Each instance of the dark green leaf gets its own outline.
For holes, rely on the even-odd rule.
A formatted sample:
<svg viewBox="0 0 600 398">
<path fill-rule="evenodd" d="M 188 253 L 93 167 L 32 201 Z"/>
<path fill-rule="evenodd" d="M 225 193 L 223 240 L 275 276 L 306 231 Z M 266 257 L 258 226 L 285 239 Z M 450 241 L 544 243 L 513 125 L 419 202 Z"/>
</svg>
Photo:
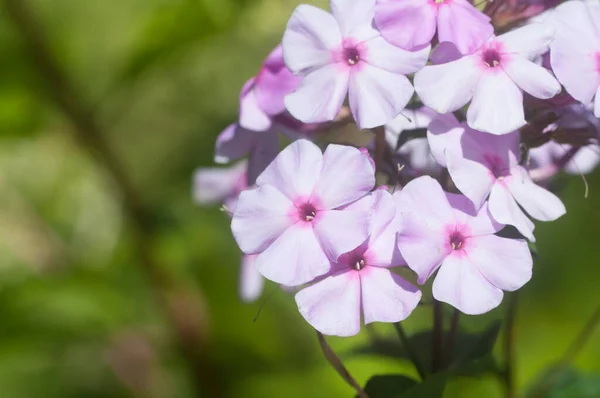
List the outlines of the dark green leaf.
<svg viewBox="0 0 600 398">
<path fill-rule="evenodd" d="M 449 376 L 447 373 L 438 373 L 426 378 L 423 382 L 411 387 L 398 396 L 401 398 L 442 398 L 445 386 Z"/>
<path fill-rule="evenodd" d="M 397 375 L 391 374 L 389 375 L 376 375 L 370 378 L 365 387 L 365 391 L 369 396 L 371 398 L 400 398 L 403 392 L 418 384 L 416 381 L 403 375 Z"/>
<path fill-rule="evenodd" d="M 600 397 L 600 374 L 583 374 L 574 369 L 570 368 L 562 370 L 554 366 L 546 370 L 530 390 L 529 396 L 536 398 L 595 398 Z"/>
</svg>

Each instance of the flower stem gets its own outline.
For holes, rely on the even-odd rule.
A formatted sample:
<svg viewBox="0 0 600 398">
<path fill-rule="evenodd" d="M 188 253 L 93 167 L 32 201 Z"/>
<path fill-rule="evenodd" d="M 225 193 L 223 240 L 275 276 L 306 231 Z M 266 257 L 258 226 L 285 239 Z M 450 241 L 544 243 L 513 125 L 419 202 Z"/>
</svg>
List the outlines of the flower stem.
<svg viewBox="0 0 600 398">
<path fill-rule="evenodd" d="M 508 300 L 508 305 L 506 323 L 504 338 L 505 342 L 504 344 L 505 354 L 505 368 L 503 373 L 507 392 L 507 398 L 512 398 L 516 397 L 515 372 L 515 326 L 518 301 L 518 292 L 516 291 L 509 295 Z"/>
<path fill-rule="evenodd" d="M 317 331 L 317 337 L 322 351 L 325 357 L 332 366 L 337 372 L 356 392 L 359 398 L 370 398 L 367 394 L 356 381 L 343 364 L 339 357 L 335 353 L 326 340 L 323 334 Z"/>
<path fill-rule="evenodd" d="M 439 301 L 434 299 L 433 306 L 433 349 L 432 368 L 432 372 L 435 373 L 441 370 L 443 366 L 443 316 L 442 305 Z"/>
<path fill-rule="evenodd" d="M 415 367 L 415 368 L 419 375 L 422 380 L 425 378 L 426 374 L 416 354 L 413 350 L 409 340 L 400 322 L 395 322 L 394 326 L 399 336 L 404 349 L 407 355 Z"/>
<path fill-rule="evenodd" d="M 453 351 L 459 324 L 460 320 L 460 312 L 458 309 L 454 309 L 452 316 L 450 330 L 446 340 L 445 353 L 445 365 L 449 366 L 452 360 L 452 355 Z"/>
</svg>

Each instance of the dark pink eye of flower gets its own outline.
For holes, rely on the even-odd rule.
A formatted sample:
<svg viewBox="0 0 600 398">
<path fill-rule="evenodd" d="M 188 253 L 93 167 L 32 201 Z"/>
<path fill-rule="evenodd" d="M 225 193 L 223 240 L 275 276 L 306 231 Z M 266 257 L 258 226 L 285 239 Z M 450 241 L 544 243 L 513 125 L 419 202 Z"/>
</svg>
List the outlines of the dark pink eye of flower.
<svg viewBox="0 0 600 398">
<path fill-rule="evenodd" d="M 364 268 L 365 264 L 365 260 L 362 258 L 358 259 L 356 259 L 356 260 L 352 265 L 353 269 L 359 271 Z"/>
<path fill-rule="evenodd" d="M 456 231 L 450 235 L 449 242 L 449 244 L 452 250 L 460 250 L 462 247 L 465 239 L 463 235 L 460 232 Z"/>
<path fill-rule="evenodd" d="M 359 52 L 356 47 L 351 47 L 349 48 L 344 48 L 343 55 L 344 59 L 350 67 L 351 66 L 356 65 L 360 60 L 360 56 Z"/>
<path fill-rule="evenodd" d="M 498 156 L 494 154 L 487 154 L 483 156 L 486 162 L 489 169 L 493 175 L 497 178 L 501 178 L 510 175 L 510 169 L 506 166 L 504 161 Z"/>
<path fill-rule="evenodd" d="M 491 48 L 486 50 L 483 53 L 483 61 L 487 67 L 496 67 L 500 65 L 501 59 L 501 54 L 495 49 Z"/>
<path fill-rule="evenodd" d="M 310 222 L 316 217 L 316 208 L 310 203 L 305 203 L 298 208 L 300 219 Z"/>
</svg>

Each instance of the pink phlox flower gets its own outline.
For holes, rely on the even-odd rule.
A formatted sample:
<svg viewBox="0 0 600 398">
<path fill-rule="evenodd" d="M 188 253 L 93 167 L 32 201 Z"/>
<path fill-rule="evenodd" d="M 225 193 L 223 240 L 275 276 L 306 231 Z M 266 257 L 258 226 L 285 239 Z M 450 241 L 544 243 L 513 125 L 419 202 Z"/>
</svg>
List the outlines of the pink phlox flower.
<svg viewBox="0 0 600 398">
<path fill-rule="evenodd" d="M 410 133 L 420 129 L 426 130 L 431 120 L 438 114 L 428 108 L 422 107 L 417 109 L 405 110 L 396 118 L 385 125 L 386 140 L 388 144 L 395 152 L 394 160 L 402 169 L 402 173 L 406 174 L 412 177 L 428 174 L 437 174 L 440 168 L 431 154 L 428 142 L 426 137 L 420 137 L 408 138 Z M 399 140 L 401 141 L 400 147 L 396 150 Z M 391 170 L 394 174 L 399 170 Z"/>
<path fill-rule="evenodd" d="M 481 208 L 489 195 L 489 212 L 499 223 L 515 226 L 522 235 L 533 241 L 534 225 L 520 208 L 521 207 L 533 218 L 542 221 L 553 221 L 565 214 L 566 210 L 562 202 L 556 195 L 534 183 L 525 168 L 520 165 L 520 140 L 518 132 L 497 136 L 474 130 L 458 122 L 450 113 L 437 118 L 429 126 L 428 139 L 435 158 L 445 164 L 455 185 L 473 204 L 476 209 Z"/>
<path fill-rule="evenodd" d="M 476 50 L 493 34 L 494 30 L 489 17 L 477 9 L 468 0 L 378 0 L 375 12 L 375 24 L 385 38 L 395 45 L 408 50 L 429 44 L 433 38 L 437 29 L 438 42 L 452 42 L 462 54 L 467 54 Z"/>
<path fill-rule="evenodd" d="M 565 89 L 572 97 L 586 105 L 590 104 L 595 97 L 594 115 L 600 118 L 600 66 L 600 33 L 599 29 L 600 13 L 600 5 L 596 2 L 586 2 L 575 0 L 566 2 L 556 8 L 549 19 L 556 29 L 556 36 L 550 47 L 551 66 L 556 76 Z"/>
<path fill-rule="evenodd" d="M 247 254 L 257 254 L 255 265 L 261 274 L 272 281 L 290 286 L 306 283 L 329 271 L 331 261 L 337 260 L 340 255 L 354 249 L 368 237 L 371 211 L 344 209 L 347 205 L 363 197 L 373 189 L 375 182 L 373 163 L 368 155 L 353 147 L 331 144 L 323 155 L 316 145 L 302 138 L 286 147 L 256 180 L 257 188 L 244 191 L 240 195 L 233 217 L 231 227 L 235 238 L 242 251 Z"/>
<path fill-rule="evenodd" d="M 314 123 L 330 121 L 337 115 L 348 93 L 351 111 L 359 128 L 370 128 L 383 125 L 398 115 L 410 100 L 414 90 L 406 75 L 421 69 L 428 60 L 429 46 L 414 52 L 407 51 L 394 46 L 385 40 L 372 26 L 375 0 L 330 0 L 332 15 L 314 6 L 304 5 L 298 6 L 289 20 L 282 42 L 285 63 L 293 73 L 303 77 L 297 90 L 285 98 L 286 109 L 296 118 L 306 123 Z"/>
<path fill-rule="evenodd" d="M 243 255 L 241 260 L 238 287 L 238 292 L 240 299 L 244 302 L 252 302 L 257 300 L 262 294 L 264 287 L 264 279 L 256 269 L 255 266 L 256 255 Z"/>
<path fill-rule="evenodd" d="M 402 214 L 401 229 L 398 235 L 399 248 L 409 267 L 418 274 L 418 283 L 423 284 L 439 269 L 434 281 L 432 291 L 435 299 L 448 303 L 466 314 L 480 314 L 490 311 L 501 303 L 504 291 L 513 291 L 519 289 L 532 277 L 532 259 L 526 240 L 503 238 L 495 235 L 504 226 L 499 224 L 491 217 L 486 204 L 476 211 L 470 201 L 464 196 L 444 192 L 438 182 L 427 176 L 422 176 L 408 183 L 403 190 L 394 194 L 397 205 Z"/>
<path fill-rule="evenodd" d="M 454 112 L 470 102 L 467 114 L 467 120 L 470 127 L 478 130 L 500 135 L 509 133 L 525 125 L 523 102 L 523 90 L 535 98 L 549 99 L 559 93 L 561 89 L 560 84 L 548 70 L 531 61 L 546 51 L 554 35 L 553 29 L 545 24 L 531 24 L 498 36 L 492 36 L 474 53 L 444 64 L 426 66 L 415 75 L 415 90 L 425 105 L 440 113 Z"/>
<path fill-rule="evenodd" d="M 296 293 L 296 302 L 303 317 L 317 330 L 328 335 L 348 336 L 355 335 L 360 331 L 362 314 L 365 324 L 373 322 L 397 322 L 406 319 L 420 301 L 421 293 L 416 287 L 387 268 L 406 264 L 396 245 L 396 235 L 399 227 L 394 202 L 391 195 L 386 190 L 377 190 L 347 208 L 373 208 L 373 216 L 369 238 L 355 249 L 340 256 L 337 262 L 332 263 L 330 272 L 313 284 Z"/>
<path fill-rule="evenodd" d="M 194 174 L 193 183 L 193 197 L 196 203 L 203 205 L 223 203 L 229 212 L 234 212 L 239 194 L 248 187 L 247 180 L 247 161 L 242 161 L 227 168 L 220 167 L 202 168 L 198 168 Z"/>
</svg>

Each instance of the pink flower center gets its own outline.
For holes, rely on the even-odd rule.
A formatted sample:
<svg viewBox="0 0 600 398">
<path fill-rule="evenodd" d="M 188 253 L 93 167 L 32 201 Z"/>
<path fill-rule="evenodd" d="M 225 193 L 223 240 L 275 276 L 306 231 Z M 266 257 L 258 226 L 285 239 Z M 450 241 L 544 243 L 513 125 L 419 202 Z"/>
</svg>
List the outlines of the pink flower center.
<svg viewBox="0 0 600 398">
<path fill-rule="evenodd" d="M 499 156 L 495 154 L 485 154 L 483 156 L 488 168 L 495 178 L 500 179 L 509 175 L 510 174 L 509 169 L 506 164 L 504 160 Z"/>
<path fill-rule="evenodd" d="M 355 47 L 348 47 L 343 49 L 343 58 L 345 61 L 349 66 L 353 66 L 357 64 L 360 60 L 360 54 L 357 48 Z"/>
<path fill-rule="evenodd" d="M 309 222 L 313 221 L 317 214 L 317 211 L 315 207 L 310 203 L 305 203 L 299 206 L 298 205 L 298 210 L 299 218 L 304 221 Z"/>
<path fill-rule="evenodd" d="M 484 51 L 483 50 L 482 57 L 483 63 L 488 67 L 494 68 L 500 65 L 502 58 L 501 54 L 500 54 L 496 48 L 489 48 Z"/>
<path fill-rule="evenodd" d="M 451 249 L 454 250 L 460 250 L 464 244 L 465 238 L 459 231 L 454 231 L 456 232 L 451 233 L 449 237 L 449 244 Z"/>
</svg>

